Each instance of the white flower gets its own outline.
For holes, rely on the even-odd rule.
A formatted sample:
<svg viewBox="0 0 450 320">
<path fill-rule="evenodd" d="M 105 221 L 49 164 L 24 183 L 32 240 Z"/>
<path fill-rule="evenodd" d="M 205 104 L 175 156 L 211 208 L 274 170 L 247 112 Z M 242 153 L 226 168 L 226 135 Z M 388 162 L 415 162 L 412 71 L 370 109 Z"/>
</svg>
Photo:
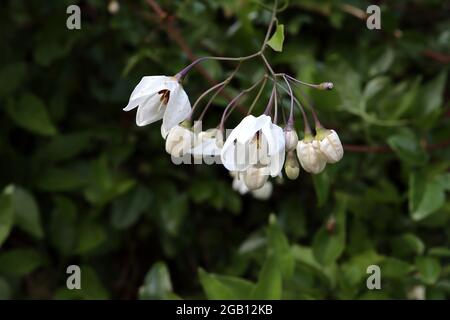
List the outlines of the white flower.
<svg viewBox="0 0 450 320">
<path fill-rule="evenodd" d="M 342 159 L 344 151 L 340 140 L 338 135 L 334 130 L 320 129 L 317 134 L 313 143 L 314 147 L 320 151 L 328 163 L 335 163 Z"/>
<path fill-rule="evenodd" d="M 252 196 L 257 199 L 260 200 L 265 200 L 269 199 L 272 194 L 273 188 L 273 186 L 271 182 L 270 181 L 266 181 L 262 187 L 258 189 L 251 191 Z"/>
<path fill-rule="evenodd" d="M 305 171 L 316 174 L 322 172 L 326 165 L 326 160 L 323 156 L 321 152 L 315 148 L 314 149 L 312 138 L 309 134 L 304 139 L 298 142 L 297 149 L 297 155 L 299 159 L 301 165 Z"/>
<path fill-rule="evenodd" d="M 163 118 L 163 127 L 166 133 L 175 126 L 187 118 L 191 111 L 191 106 L 187 95 L 182 86 L 175 77 L 159 76 L 147 76 L 142 78 L 131 94 L 128 104 L 123 110 L 128 111 L 138 107 L 136 118 L 136 124 L 139 126 L 144 126 L 159 120 Z"/>
<path fill-rule="evenodd" d="M 165 146 L 166 148 L 166 152 L 170 154 L 175 157 L 180 157 L 189 152 L 193 144 L 194 137 L 193 133 L 185 122 L 172 128 L 168 133 Z"/>
<path fill-rule="evenodd" d="M 227 169 L 231 171 L 245 171 L 253 166 L 267 167 L 269 175 L 274 176 L 279 174 L 283 166 L 285 155 L 284 151 L 285 145 L 285 139 L 283 131 L 279 126 L 273 124 L 269 116 L 263 115 L 256 117 L 250 115 L 245 117 L 237 127 L 233 130 L 224 143 L 221 153 L 221 158 L 222 162 Z"/>
<path fill-rule="evenodd" d="M 223 135 L 220 129 L 215 128 L 213 129 L 209 129 L 205 131 L 202 131 L 197 135 L 195 144 L 193 148 L 191 149 L 190 153 L 195 157 L 201 157 L 205 155 L 208 156 L 219 156 L 224 143 L 223 139 Z"/>
</svg>

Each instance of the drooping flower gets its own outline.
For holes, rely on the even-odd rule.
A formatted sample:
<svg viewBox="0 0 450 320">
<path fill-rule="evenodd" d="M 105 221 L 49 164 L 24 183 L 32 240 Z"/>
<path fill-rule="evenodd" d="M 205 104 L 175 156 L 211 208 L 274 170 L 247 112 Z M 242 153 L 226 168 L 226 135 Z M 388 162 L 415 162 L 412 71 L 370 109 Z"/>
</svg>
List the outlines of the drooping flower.
<svg viewBox="0 0 450 320">
<path fill-rule="evenodd" d="M 230 133 L 223 146 L 221 153 L 221 159 L 223 164 L 228 170 L 244 172 L 250 168 L 257 169 L 265 168 L 265 173 L 274 177 L 278 175 L 282 169 L 284 163 L 285 153 L 285 139 L 283 131 L 280 127 L 272 123 L 271 118 L 266 115 L 262 115 L 256 118 L 251 115 L 245 117 L 235 129 Z"/>
<path fill-rule="evenodd" d="M 193 145 L 194 138 L 194 134 L 191 129 L 189 123 L 186 121 L 170 129 L 167 135 L 165 146 L 166 152 L 170 154 L 175 157 L 180 157 L 188 153 L 191 149 Z"/>
<path fill-rule="evenodd" d="M 335 131 L 321 128 L 317 130 L 317 134 L 313 143 L 314 147 L 320 151 L 328 163 L 335 163 L 342 159 L 344 151 L 339 137 Z"/>
<path fill-rule="evenodd" d="M 317 174 L 324 170 L 326 164 L 326 160 L 320 151 L 313 146 L 313 139 L 311 135 L 307 134 L 304 139 L 298 142 L 297 149 L 297 155 L 299 159 L 301 165 L 304 170 L 310 173 Z"/>
<path fill-rule="evenodd" d="M 136 116 L 136 124 L 139 126 L 144 126 L 157 121 L 163 118 L 163 128 L 166 134 L 171 129 L 187 118 L 191 111 L 191 106 L 187 95 L 177 78 L 165 76 L 147 76 L 142 78 L 131 94 L 128 104 L 123 110 L 128 111 L 138 108 Z"/>
</svg>

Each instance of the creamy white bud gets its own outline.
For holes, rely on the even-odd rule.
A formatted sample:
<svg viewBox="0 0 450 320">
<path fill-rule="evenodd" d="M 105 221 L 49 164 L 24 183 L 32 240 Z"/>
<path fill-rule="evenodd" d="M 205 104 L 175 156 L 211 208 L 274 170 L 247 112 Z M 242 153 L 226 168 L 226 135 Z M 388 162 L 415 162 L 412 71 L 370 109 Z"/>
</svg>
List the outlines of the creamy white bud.
<svg viewBox="0 0 450 320">
<path fill-rule="evenodd" d="M 319 151 L 315 149 L 312 142 L 310 138 L 306 138 L 298 142 L 297 149 L 297 155 L 299 159 L 301 165 L 304 170 L 310 173 L 317 174 L 323 171 L 326 165 L 326 160 Z"/>
<path fill-rule="evenodd" d="M 323 129 L 318 131 L 313 144 L 315 148 L 319 150 L 328 163 L 335 163 L 342 159 L 344 151 L 341 142 L 337 133 L 333 130 L 325 130 Z"/>
<path fill-rule="evenodd" d="M 298 142 L 298 136 L 295 130 L 293 129 L 288 129 L 286 130 L 285 131 L 285 146 L 286 152 L 289 152 L 295 150 L 297 146 Z"/>
<path fill-rule="evenodd" d="M 266 181 L 262 187 L 258 189 L 252 191 L 251 193 L 253 197 L 259 200 L 266 200 L 270 198 L 272 194 L 273 188 L 273 186 L 271 182 L 270 181 Z"/>
<path fill-rule="evenodd" d="M 170 154 L 175 157 L 181 157 L 191 149 L 193 142 L 194 137 L 193 132 L 189 129 L 181 125 L 177 125 L 170 130 L 167 136 L 166 141 L 165 148 L 166 146 L 166 152 Z"/>
<path fill-rule="evenodd" d="M 118 13 L 118 12 L 120 9 L 120 5 L 118 1 L 116 0 L 111 0 L 108 4 L 108 9 L 109 13 L 114 14 Z"/>
<path fill-rule="evenodd" d="M 298 161 L 294 151 L 292 151 L 288 153 L 285 164 L 285 171 L 286 175 L 289 179 L 294 180 L 298 178 L 300 169 Z"/>
<path fill-rule="evenodd" d="M 244 181 L 249 190 L 255 190 L 261 188 L 267 180 L 269 176 L 270 172 L 269 173 L 269 168 L 265 166 L 261 167 L 251 166 L 252 167 L 248 168 L 244 174 Z"/>
</svg>

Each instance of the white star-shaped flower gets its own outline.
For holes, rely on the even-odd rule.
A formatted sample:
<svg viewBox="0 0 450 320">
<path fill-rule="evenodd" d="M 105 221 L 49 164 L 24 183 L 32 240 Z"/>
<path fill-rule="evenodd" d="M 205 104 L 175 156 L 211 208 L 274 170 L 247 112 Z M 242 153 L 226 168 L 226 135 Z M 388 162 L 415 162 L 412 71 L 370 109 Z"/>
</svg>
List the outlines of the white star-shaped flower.
<svg viewBox="0 0 450 320">
<path fill-rule="evenodd" d="M 175 77 L 161 76 L 147 76 L 142 78 L 131 94 L 128 104 L 123 110 L 128 111 L 132 110 L 138 107 L 136 118 L 136 124 L 139 126 L 144 126 L 157 121 L 163 118 L 162 131 L 166 134 L 174 127 L 187 118 L 191 111 L 191 106 L 187 95 L 179 81 Z"/>
</svg>

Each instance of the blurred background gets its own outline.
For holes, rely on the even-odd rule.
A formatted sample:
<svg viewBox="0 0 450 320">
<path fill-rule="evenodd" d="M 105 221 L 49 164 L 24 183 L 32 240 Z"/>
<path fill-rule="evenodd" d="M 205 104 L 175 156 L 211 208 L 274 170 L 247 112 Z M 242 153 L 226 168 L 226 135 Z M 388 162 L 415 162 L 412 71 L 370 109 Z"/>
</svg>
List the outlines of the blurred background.
<svg viewBox="0 0 450 320">
<path fill-rule="evenodd" d="M 270 1 L 221 0 L 107 1 L 96 0 L 70 1 L 5 0 L 0 16 L 0 299 L 175 299 L 179 298 L 368 299 L 447 299 L 450 295 L 450 125 L 448 74 L 450 58 L 450 3 L 437 0 L 393 1 L 296 0 L 280 1 L 279 23 L 285 24 L 285 40 L 282 54 L 268 48 L 267 55 L 275 70 L 288 73 L 306 82 L 333 81 L 336 89 L 328 92 L 307 90 L 323 124 L 338 131 L 345 148 L 344 159 L 315 177 L 302 171 L 298 180 L 275 179 L 271 196 L 266 201 L 234 192 L 228 172 L 220 165 L 174 165 L 165 151 L 159 123 L 140 128 L 135 125 L 135 112 L 122 112 L 136 83 L 145 75 L 173 75 L 200 55 L 243 56 L 258 51 L 270 19 Z M 260 59 L 244 63 L 236 78 L 216 100 L 205 117 L 204 128 L 216 127 L 227 102 L 265 73 Z M 192 71 L 183 84 L 192 102 L 206 89 L 226 78 L 235 67 L 235 63 L 211 61 Z M 370 3 L 381 6 L 382 30 L 367 30 L 365 10 Z M 73 3 L 81 7 L 81 30 L 66 29 L 66 8 Z M 81 290 L 66 289 L 67 267 L 73 264 L 81 266 Z M 382 290 L 369 290 L 366 285 L 368 265 L 380 266 Z M 232 128 L 243 116 L 235 111 L 226 126 Z M 254 111 L 261 113 L 266 104 L 262 102 Z M 251 102 L 252 94 L 241 105 Z M 301 136 L 302 124 L 296 123 Z"/>
</svg>

